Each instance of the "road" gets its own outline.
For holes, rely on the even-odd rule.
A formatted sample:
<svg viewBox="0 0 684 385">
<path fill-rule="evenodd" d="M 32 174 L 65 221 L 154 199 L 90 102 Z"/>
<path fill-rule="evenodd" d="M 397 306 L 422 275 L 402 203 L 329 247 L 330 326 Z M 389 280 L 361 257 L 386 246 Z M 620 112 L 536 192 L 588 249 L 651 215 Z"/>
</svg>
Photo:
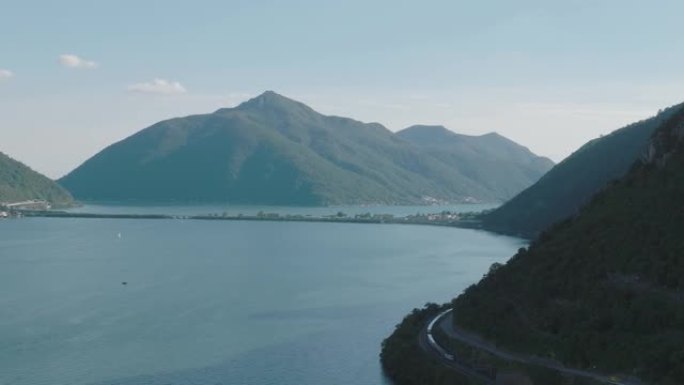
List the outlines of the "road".
<svg viewBox="0 0 684 385">
<path fill-rule="evenodd" d="M 489 385 L 495 385 L 494 379 L 478 371 L 466 364 L 461 362 L 456 358 L 452 360 L 444 357 L 443 353 L 433 347 L 428 340 L 428 332 L 427 326 L 420 331 L 419 338 L 419 346 L 441 364 L 466 376 L 478 379 L 484 384 Z"/>
<path fill-rule="evenodd" d="M 437 327 L 444 331 L 447 336 L 479 350 L 485 351 L 497 357 L 505 360 L 543 367 L 574 376 L 588 378 L 596 381 L 600 383 L 616 385 L 645 385 L 637 379 L 626 379 L 585 370 L 569 368 L 557 361 L 545 358 L 523 354 L 510 352 L 499 348 L 493 344 L 479 337 L 460 328 L 454 326 L 453 319 L 453 310 L 440 314 L 441 318 L 435 323 Z M 420 343 L 424 350 L 449 367 L 453 367 L 453 365 L 466 367 L 466 364 L 455 362 L 459 360 L 456 356 L 455 361 L 450 361 L 443 356 L 438 350 L 424 345 L 427 341 L 427 326 L 422 332 L 419 340 L 426 340 Z M 461 373 L 468 374 L 460 370 Z"/>
</svg>

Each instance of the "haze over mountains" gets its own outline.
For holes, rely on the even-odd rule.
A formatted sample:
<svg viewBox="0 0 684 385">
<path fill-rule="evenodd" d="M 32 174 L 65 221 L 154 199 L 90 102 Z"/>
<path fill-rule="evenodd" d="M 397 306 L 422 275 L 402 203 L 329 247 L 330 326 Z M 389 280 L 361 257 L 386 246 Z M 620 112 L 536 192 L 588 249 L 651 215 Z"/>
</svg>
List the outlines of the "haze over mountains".
<svg viewBox="0 0 684 385">
<path fill-rule="evenodd" d="M 457 322 L 496 343 L 512 349 L 560 359 L 571 367 L 596 368 L 604 372 L 619 372 L 637 376 L 654 384 L 675 385 L 684 383 L 684 239 L 681 234 L 684 224 L 684 109 L 680 106 L 667 112 L 667 118 L 640 154 L 638 161 L 625 176 L 600 192 L 574 217 L 551 228 L 526 250 L 522 250 L 505 265 L 491 271 L 480 283 L 470 288 L 454 302 Z"/>
<path fill-rule="evenodd" d="M 28 200 L 44 200 L 57 205 L 61 205 L 70 204 L 73 200 L 70 194 L 63 188 L 53 181 L 23 164 L 0 152 L 0 202 L 18 202 Z"/>
<path fill-rule="evenodd" d="M 573 215 L 597 193 L 612 181 L 625 175 L 630 168 L 647 147 L 650 139 L 655 130 L 680 109 L 684 104 L 665 109 L 654 117 L 632 124 L 589 142 L 553 168 L 536 183 L 494 211 L 483 217 L 483 225 L 485 229 L 524 237 L 533 238 L 550 226 L 557 222 Z"/>
<path fill-rule="evenodd" d="M 322 115 L 305 105 L 272 92 L 267 92 L 234 108 L 221 109 L 211 114 L 190 116 L 160 122 L 108 147 L 59 181 L 79 199 L 98 201 L 180 202 L 224 202 L 245 204 L 307 205 L 383 203 L 388 204 L 483 201 L 491 202 L 507 200 L 539 179 L 553 164 L 550 160 L 538 157 L 525 148 L 495 134 L 474 137 L 454 134 L 442 128 L 416 126 L 396 134 L 377 123 L 363 123 L 347 118 Z"/>
<path fill-rule="evenodd" d="M 496 133 L 491 133 L 480 136 L 471 136 L 458 134 L 451 131 L 442 126 L 426 126 L 416 125 L 396 133 L 399 137 L 425 150 L 448 165 L 456 167 L 461 174 L 481 185 L 496 195 L 500 201 L 506 200 L 528 187 L 531 181 L 539 180 L 539 175 L 543 175 L 554 165 L 549 159 L 537 156 L 528 149 Z"/>
</svg>

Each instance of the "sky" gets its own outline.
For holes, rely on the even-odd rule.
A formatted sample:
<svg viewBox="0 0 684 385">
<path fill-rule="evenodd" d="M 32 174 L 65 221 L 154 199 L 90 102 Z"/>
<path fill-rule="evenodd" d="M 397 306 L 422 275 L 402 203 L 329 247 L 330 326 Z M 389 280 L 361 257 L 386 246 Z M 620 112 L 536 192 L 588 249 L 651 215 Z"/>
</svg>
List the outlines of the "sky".
<svg viewBox="0 0 684 385">
<path fill-rule="evenodd" d="M 439 124 L 459 133 L 477 135 L 495 131 L 531 149 L 558 162 L 589 140 L 655 114 L 660 109 L 684 101 L 684 54 L 680 40 L 684 1 L 590 0 L 535 1 L 385 0 L 310 0 L 192 1 L 0 0 L 0 150 L 53 178 L 61 177 L 103 148 L 161 120 L 234 106 L 269 89 L 303 102 L 322 113 L 381 123 L 394 132 L 415 124 Z"/>
</svg>

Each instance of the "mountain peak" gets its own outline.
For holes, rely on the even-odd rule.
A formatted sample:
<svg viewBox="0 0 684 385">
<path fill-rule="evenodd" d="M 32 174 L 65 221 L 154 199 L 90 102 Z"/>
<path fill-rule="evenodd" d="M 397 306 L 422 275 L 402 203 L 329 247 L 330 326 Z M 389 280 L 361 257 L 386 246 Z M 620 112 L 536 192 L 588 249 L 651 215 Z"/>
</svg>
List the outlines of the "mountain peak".
<svg viewBox="0 0 684 385">
<path fill-rule="evenodd" d="M 414 125 L 399 132 L 400 136 L 419 138 L 417 137 L 429 138 L 433 140 L 437 140 L 449 139 L 453 140 L 458 139 L 478 139 L 503 140 L 514 143 L 507 138 L 495 132 L 479 135 L 469 135 L 457 133 L 441 125 Z"/>
<path fill-rule="evenodd" d="M 481 135 L 469 135 L 457 133 L 441 125 L 414 125 L 398 132 L 397 135 L 402 138 L 409 141 L 423 144 L 424 145 L 430 144 L 439 146 L 443 146 L 447 143 L 469 143 L 480 142 L 495 143 L 519 146 L 518 144 L 496 133 L 492 133 Z"/>
<path fill-rule="evenodd" d="M 268 90 L 256 97 L 249 100 L 239 105 L 237 108 L 243 110 L 283 110 L 290 111 L 303 110 L 309 112 L 314 112 L 311 108 L 302 103 L 284 96 L 273 91 Z"/>
<path fill-rule="evenodd" d="M 253 101 L 263 103 L 288 102 L 295 102 L 295 101 L 275 92 L 276 91 L 268 90 L 258 96 L 246 102 Z"/>
<path fill-rule="evenodd" d="M 496 132 L 491 132 L 481 135 L 481 137 L 489 138 L 504 139 L 508 140 L 509 139 L 505 137 Z"/>
<path fill-rule="evenodd" d="M 418 131 L 426 133 L 435 134 L 442 134 L 440 135 L 449 134 L 453 134 L 453 132 L 449 130 L 445 127 L 441 125 L 414 125 L 403 130 L 405 132 L 418 132 Z"/>
<path fill-rule="evenodd" d="M 414 125 L 398 132 L 398 136 L 410 141 L 417 141 L 425 144 L 432 142 L 440 143 L 445 140 L 452 140 L 459 137 L 459 135 L 449 130 L 445 127 L 440 125 Z"/>
<path fill-rule="evenodd" d="M 269 90 L 259 95 L 244 102 L 233 108 L 221 108 L 214 113 L 223 113 L 236 110 L 247 111 L 267 111 L 288 112 L 302 112 L 311 113 L 315 111 L 306 105 L 300 102 L 282 95 L 273 91 Z"/>
</svg>

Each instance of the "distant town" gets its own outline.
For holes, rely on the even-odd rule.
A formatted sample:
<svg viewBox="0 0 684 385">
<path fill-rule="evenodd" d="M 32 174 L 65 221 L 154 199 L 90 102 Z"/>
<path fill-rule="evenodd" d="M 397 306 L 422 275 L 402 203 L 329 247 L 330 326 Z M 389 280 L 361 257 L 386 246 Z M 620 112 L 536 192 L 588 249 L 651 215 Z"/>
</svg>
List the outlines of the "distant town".
<svg viewBox="0 0 684 385">
<path fill-rule="evenodd" d="M 254 215 L 218 213 L 195 215 L 141 214 L 109 214 L 76 212 L 53 210 L 48 202 L 36 200 L 22 202 L 8 203 L 4 202 L 0 203 L 0 219 L 31 217 L 56 218 L 90 218 L 113 219 L 167 219 L 192 220 L 260 221 L 303 222 L 367 223 L 372 224 L 408 224 L 465 227 L 478 227 L 480 213 L 460 213 L 449 211 L 443 211 L 436 213 L 420 213 L 404 216 L 396 216 L 392 214 L 377 214 L 367 213 L 350 215 L 341 211 L 335 214 L 315 216 L 316 215 L 283 214 L 261 211 Z"/>
<path fill-rule="evenodd" d="M 24 211 L 44 211 L 49 210 L 52 208 L 49 202 L 42 200 L 25 200 L 27 201 L 13 202 L 0 202 L 0 219 L 15 218 L 22 217 Z"/>
</svg>

